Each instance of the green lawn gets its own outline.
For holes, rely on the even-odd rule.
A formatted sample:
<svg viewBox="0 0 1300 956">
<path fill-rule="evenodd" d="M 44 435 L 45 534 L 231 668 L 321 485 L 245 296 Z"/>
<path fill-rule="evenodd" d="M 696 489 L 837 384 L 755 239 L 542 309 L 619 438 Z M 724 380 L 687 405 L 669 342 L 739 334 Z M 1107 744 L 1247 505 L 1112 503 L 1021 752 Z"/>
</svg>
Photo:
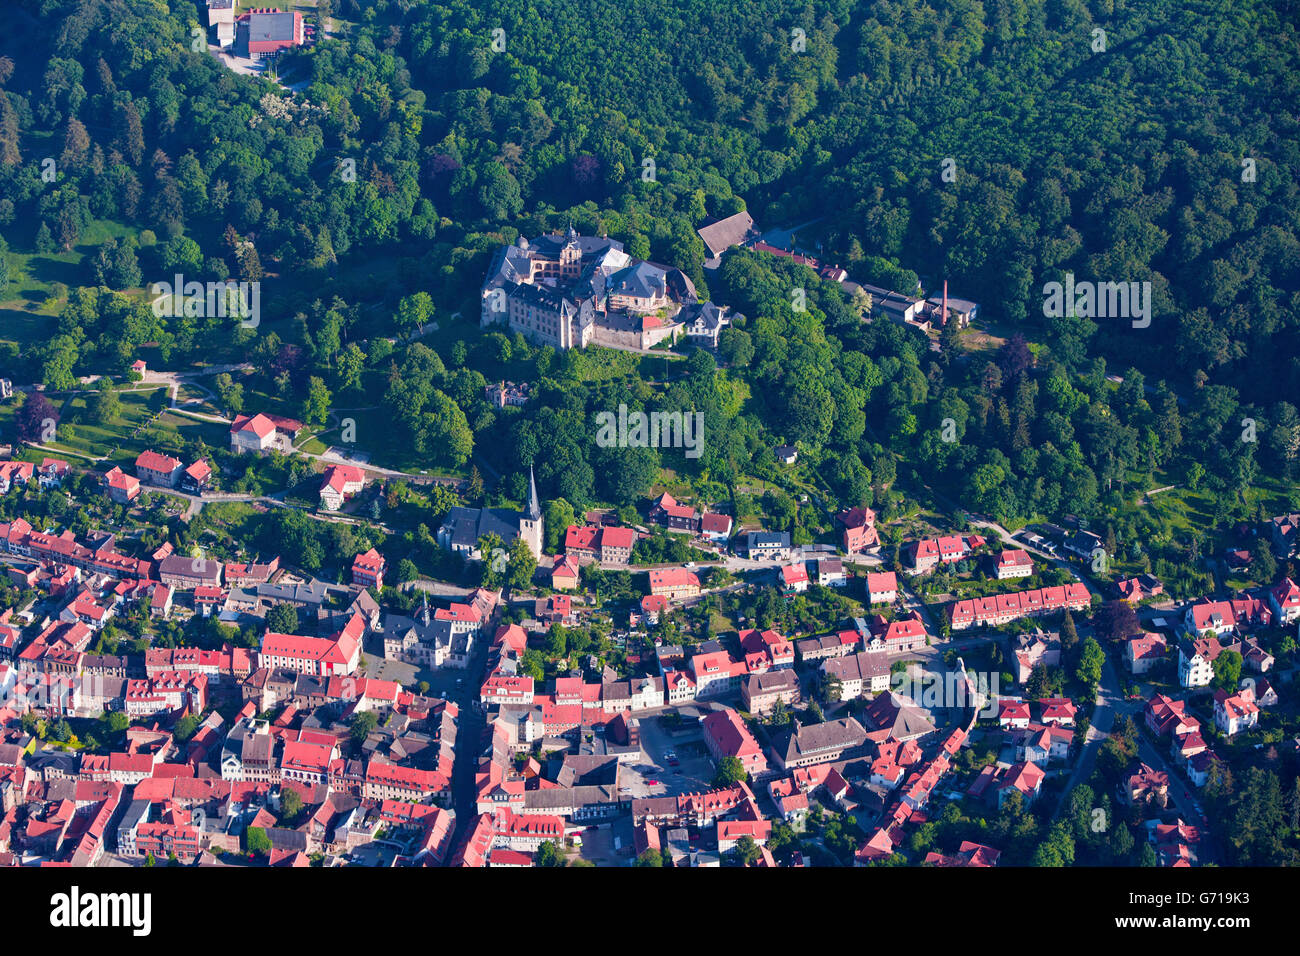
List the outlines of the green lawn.
<svg viewBox="0 0 1300 956">
<path fill-rule="evenodd" d="M 154 388 L 120 394 L 122 410 L 119 416 L 105 423 L 90 422 L 88 403 L 93 403 L 94 395 L 77 395 L 66 398 L 59 405 L 61 419 L 55 441 L 48 443 L 50 447 L 78 455 L 94 458 L 109 457 L 116 463 L 131 461 L 141 452 L 150 448 L 161 451 L 177 447 L 179 441 L 190 442 L 201 439 L 210 446 L 221 447 L 227 442 L 228 428 L 224 424 L 204 422 L 164 410 L 151 426 L 136 434 L 137 430 L 149 423 L 155 413 L 150 401 L 157 402 L 164 389 Z M 0 416 L 11 415 L 14 405 L 0 406 Z"/>
<path fill-rule="evenodd" d="M 53 322 L 50 313 L 40 314 L 35 307 L 25 309 L 23 301 L 15 300 L 0 306 L 0 341 L 13 342 L 22 350 L 49 337 L 53 329 Z"/>
<path fill-rule="evenodd" d="M 83 263 L 86 256 L 93 254 L 106 239 L 138 235 L 139 229 L 111 220 L 92 220 L 70 252 L 38 253 L 32 250 L 28 239 L 21 243 L 12 242 L 8 256 L 12 282 L 7 294 L 12 296 L 0 305 L 4 310 L 20 312 L 52 311 L 50 298 L 55 282 L 70 288 L 90 283 L 91 278 Z M 19 341 L 9 336 L 9 324 L 7 320 L 0 324 L 1 337 Z"/>
</svg>

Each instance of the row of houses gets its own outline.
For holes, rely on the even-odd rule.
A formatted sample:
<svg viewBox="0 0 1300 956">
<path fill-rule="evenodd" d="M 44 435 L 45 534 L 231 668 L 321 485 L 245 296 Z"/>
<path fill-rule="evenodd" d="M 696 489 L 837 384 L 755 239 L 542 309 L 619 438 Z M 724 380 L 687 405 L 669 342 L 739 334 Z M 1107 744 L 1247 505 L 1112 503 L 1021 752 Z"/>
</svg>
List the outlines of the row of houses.
<svg viewBox="0 0 1300 956">
<path fill-rule="evenodd" d="M 948 609 L 952 630 L 962 630 L 975 625 L 996 626 L 1024 617 L 1035 616 L 1067 609 L 1077 611 L 1089 607 L 1091 598 L 1087 587 L 1079 581 L 1064 585 L 1047 587 L 953 602 Z"/>
</svg>

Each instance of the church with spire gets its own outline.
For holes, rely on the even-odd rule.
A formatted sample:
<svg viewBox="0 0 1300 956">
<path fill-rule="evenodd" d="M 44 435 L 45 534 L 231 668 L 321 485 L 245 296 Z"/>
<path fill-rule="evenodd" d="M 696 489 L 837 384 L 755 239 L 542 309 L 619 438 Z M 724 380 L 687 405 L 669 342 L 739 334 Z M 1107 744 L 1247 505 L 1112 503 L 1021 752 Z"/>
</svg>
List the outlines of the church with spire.
<svg viewBox="0 0 1300 956">
<path fill-rule="evenodd" d="M 521 512 L 509 509 L 455 507 L 450 510 L 437 532 L 437 540 L 443 548 L 462 554 L 473 560 L 482 560 L 485 556 L 480 553 L 479 542 L 483 536 L 493 533 L 498 535 L 508 550 L 515 538 L 522 539 L 537 559 L 541 560 L 544 537 L 543 518 L 532 468 L 530 466 L 529 495 L 525 510 Z"/>
<path fill-rule="evenodd" d="M 542 511 L 537 493 L 533 470 L 530 465 L 529 499 L 526 511 L 520 518 L 518 535 L 528 544 L 534 555 L 540 559 L 544 540 Z"/>
</svg>

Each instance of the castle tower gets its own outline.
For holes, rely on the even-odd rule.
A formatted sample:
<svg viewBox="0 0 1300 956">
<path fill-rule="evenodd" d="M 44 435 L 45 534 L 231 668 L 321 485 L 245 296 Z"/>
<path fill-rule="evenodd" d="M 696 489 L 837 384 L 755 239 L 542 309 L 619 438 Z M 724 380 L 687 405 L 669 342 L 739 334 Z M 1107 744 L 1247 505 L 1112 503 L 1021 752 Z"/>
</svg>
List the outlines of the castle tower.
<svg viewBox="0 0 1300 956">
<path fill-rule="evenodd" d="M 521 515 L 519 525 L 519 535 L 538 559 L 542 557 L 543 533 L 543 518 L 536 489 L 535 478 L 532 467 L 530 465 L 530 478 L 529 499 L 526 511 Z"/>
</svg>

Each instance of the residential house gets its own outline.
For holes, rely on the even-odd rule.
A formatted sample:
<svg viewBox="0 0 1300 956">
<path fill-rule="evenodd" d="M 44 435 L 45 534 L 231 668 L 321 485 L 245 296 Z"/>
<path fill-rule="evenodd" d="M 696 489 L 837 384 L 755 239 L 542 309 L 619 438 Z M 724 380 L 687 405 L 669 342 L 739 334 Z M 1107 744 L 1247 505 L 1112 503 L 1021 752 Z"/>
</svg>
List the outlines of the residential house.
<svg viewBox="0 0 1300 956">
<path fill-rule="evenodd" d="M 1291 578 L 1286 577 L 1268 590 L 1268 598 L 1275 620 L 1282 624 L 1292 624 L 1300 619 L 1300 588 Z"/>
<path fill-rule="evenodd" d="M 846 630 L 833 634 L 803 639 L 795 642 L 795 648 L 800 660 L 806 664 L 845 656 L 854 652 L 861 640 L 861 636 L 857 630 Z"/>
<path fill-rule="evenodd" d="M 733 527 L 733 520 L 731 516 L 713 512 L 706 512 L 701 515 L 700 524 L 700 534 L 714 544 L 720 546 L 724 546 L 729 542 Z"/>
<path fill-rule="evenodd" d="M 838 557 L 823 557 L 817 559 L 816 566 L 817 582 L 820 587 L 844 587 L 848 583 L 842 559 Z"/>
<path fill-rule="evenodd" d="M 182 462 L 175 458 L 150 451 L 145 451 L 138 456 L 135 462 L 136 477 L 144 484 L 173 488 L 178 486 L 183 468 Z"/>
<path fill-rule="evenodd" d="M 1157 693 L 1146 704 L 1144 710 L 1144 720 L 1148 728 L 1159 737 L 1182 733 L 1199 728 L 1199 722 L 1186 712 L 1186 701 L 1172 699 L 1165 695 Z"/>
<path fill-rule="evenodd" d="M 1271 517 L 1269 525 L 1269 531 L 1275 553 L 1278 557 L 1283 559 L 1294 556 L 1300 555 L 1300 513 L 1289 513 Z"/>
<path fill-rule="evenodd" d="M 181 490 L 191 494 L 202 495 L 210 486 L 213 473 L 211 467 L 206 461 L 198 460 L 185 469 L 179 480 Z"/>
<path fill-rule="evenodd" d="M 1164 591 L 1163 584 L 1153 576 L 1148 574 L 1143 574 L 1119 581 L 1116 586 L 1117 592 L 1121 599 L 1135 604 L 1146 598 L 1162 595 Z"/>
<path fill-rule="evenodd" d="M 1102 539 L 1094 533 L 1084 530 L 1080 530 L 1068 538 L 1064 545 L 1066 550 L 1079 558 L 1091 559 L 1098 550 L 1104 551 Z"/>
<path fill-rule="evenodd" d="M 325 472 L 319 492 L 320 506 L 328 511 L 338 511 L 343 505 L 345 501 L 358 493 L 364 488 L 365 476 L 361 469 L 351 465 L 331 465 Z"/>
<path fill-rule="evenodd" d="M 778 561 L 788 559 L 790 551 L 790 536 L 788 532 L 751 531 L 746 534 L 746 553 L 750 560 Z"/>
<path fill-rule="evenodd" d="M 950 535 L 937 538 L 926 538 L 910 544 L 904 549 L 910 564 L 909 571 L 913 574 L 921 574 L 929 571 L 941 563 L 950 564 L 963 560 L 976 548 L 984 545 L 984 538 L 977 536 Z"/>
<path fill-rule="evenodd" d="M 386 568 L 386 562 L 380 553 L 373 547 L 366 552 L 357 554 L 354 558 L 351 569 L 351 579 L 353 585 L 366 588 L 383 589 L 383 578 Z"/>
<path fill-rule="evenodd" d="M 1030 708 L 1028 702 L 1018 698 L 1003 698 L 998 701 L 998 718 L 999 724 L 1004 730 L 1011 729 L 1015 730 L 1028 728 L 1031 718 Z"/>
<path fill-rule="evenodd" d="M 789 595 L 806 592 L 810 583 L 806 567 L 803 561 L 792 565 L 781 566 L 778 576 L 780 587 L 783 594 Z"/>
<path fill-rule="evenodd" d="M 556 590 L 571 590 L 578 587 L 580 569 L 576 559 L 567 555 L 556 556 L 554 564 L 551 570 L 551 586 Z"/>
<path fill-rule="evenodd" d="M 670 600 L 678 600 L 698 596 L 700 592 L 700 583 L 697 576 L 684 568 L 659 568 L 648 571 L 650 596 L 662 596 Z"/>
<path fill-rule="evenodd" d="M 1214 723 L 1221 733 L 1230 737 L 1256 726 L 1258 722 L 1260 710 L 1255 702 L 1253 690 L 1245 687 L 1234 694 L 1222 689 L 1216 691 L 1214 695 Z"/>
<path fill-rule="evenodd" d="M 1129 802 L 1133 804 L 1146 804 L 1153 803 L 1161 807 L 1167 805 L 1169 778 L 1167 773 L 1155 770 L 1145 763 L 1141 763 L 1137 772 L 1127 778 L 1125 793 Z"/>
<path fill-rule="evenodd" d="M 1136 676 L 1147 674 L 1157 665 L 1165 660 L 1168 643 L 1162 634 L 1154 632 L 1144 632 L 1127 638 L 1125 646 L 1125 659 L 1131 672 Z"/>
<path fill-rule="evenodd" d="M 1008 549 L 1000 552 L 995 559 L 995 573 L 998 580 L 1026 577 L 1033 575 L 1034 566 L 1032 558 L 1028 552 L 1021 550 L 1014 550 Z"/>
<path fill-rule="evenodd" d="M 974 625 L 997 626 L 1025 616 L 1036 616 L 1064 609 L 1081 610 L 1090 606 L 1091 596 L 1086 586 L 1078 581 L 1062 586 L 1056 586 L 953 602 L 948 609 L 952 630 L 961 630 Z"/>
<path fill-rule="evenodd" d="M 1217 636 L 1222 636 L 1240 628 L 1271 625 L 1273 618 L 1273 613 L 1267 600 L 1251 595 L 1222 600 L 1203 599 L 1188 606 L 1184 619 L 1184 629 L 1193 636 L 1202 636 L 1208 631 Z"/>
<path fill-rule="evenodd" d="M 733 757 L 739 759 L 746 772 L 754 777 L 767 771 L 767 761 L 759 745 L 734 709 L 725 708 L 709 713 L 701 722 L 706 744 L 715 761 L 719 761 L 725 757 Z"/>
<path fill-rule="evenodd" d="M 1028 682 L 1035 667 L 1052 667 L 1059 666 L 1061 659 L 1061 646 L 1059 635 L 1038 630 L 1031 633 L 1019 634 L 1010 641 L 1011 656 L 1015 662 L 1015 680 L 1022 684 Z"/>
<path fill-rule="evenodd" d="M 1039 700 L 1041 722 L 1046 725 L 1057 725 L 1069 727 L 1074 725 L 1077 712 L 1077 708 L 1069 698 L 1043 698 Z"/>
<path fill-rule="evenodd" d="M 63 460 L 46 457 L 36 469 L 36 476 L 42 488 L 60 487 L 63 481 L 70 473 L 70 468 L 67 462 Z"/>
<path fill-rule="evenodd" d="M 650 520 L 663 526 L 671 531 L 694 533 L 698 531 L 700 518 L 699 514 L 694 507 L 680 503 L 671 495 L 665 492 L 652 504 L 649 513 Z"/>
<path fill-rule="evenodd" d="M 827 679 L 839 683 L 839 700 L 852 700 L 862 696 L 881 693 L 889 689 L 891 674 L 889 661 L 883 655 L 864 652 L 832 658 L 823 661 L 820 669 Z"/>
<path fill-rule="evenodd" d="M 138 479 L 133 476 L 124 473 L 120 468 L 115 466 L 105 474 L 104 481 L 109 497 L 114 503 L 126 505 L 132 502 L 141 492 L 141 485 Z"/>
<path fill-rule="evenodd" d="M 860 618 L 854 620 L 855 625 L 862 637 L 864 649 L 870 652 L 884 652 L 893 653 L 915 650 L 925 646 L 929 638 L 919 611 L 913 611 L 905 616 L 889 621 L 882 615 L 875 615 L 867 622 Z"/>
<path fill-rule="evenodd" d="M 789 708 L 801 700 L 799 679 L 792 669 L 782 669 L 765 671 L 751 674 L 742 686 L 742 698 L 746 709 L 750 714 L 763 715 L 770 713 L 778 700 Z"/>
<path fill-rule="evenodd" d="M 1184 638 L 1179 644 L 1178 676 L 1180 685 L 1187 688 L 1208 686 L 1214 678 L 1213 663 L 1224 650 L 1240 650 L 1240 643 L 1222 644 L 1216 636 L 1202 638 Z"/>
<path fill-rule="evenodd" d="M 896 572 L 889 571 L 887 572 L 868 572 L 866 576 L 866 588 L 868 596 L 868 603 L 872 605 L 881 604 L 892 604 L 898 599 L 898 588 Z"/>
<path fill-rule="evenodd" d="M 1009 795 L 1014 792 L 1019 793 L 1026 804 L 1032 803 L 1040 793 L 1045 771 L 1036 764 L 1028 761 L 1021 761 L 1008 767 L 986 766 L 968 790 L 968 794 L 977 799 L 982 799 L 1000 809 Z"/>
<path fill-rule="evenodd" d="M 841 512 L 836 516 L 836 520 L 842 527 L 841 540 L 842 548 L 848 554 L 878 552 L 880 544 L 879 536 L 875 526 L 877 515 L 872 509 L 865 507 L 855 507 Z"/>
<path fill-rule="evenodd" d="M 689 340 L 699 346 L 715 350 L 718 348 L 721 331 L 732 323 L 733 317 L 727 315 L 726 306 L 719 306 L 711 302 L 696 302 L 685 304 L 677 317 L 682 324 L 685 333 Z"/>
</svg>

